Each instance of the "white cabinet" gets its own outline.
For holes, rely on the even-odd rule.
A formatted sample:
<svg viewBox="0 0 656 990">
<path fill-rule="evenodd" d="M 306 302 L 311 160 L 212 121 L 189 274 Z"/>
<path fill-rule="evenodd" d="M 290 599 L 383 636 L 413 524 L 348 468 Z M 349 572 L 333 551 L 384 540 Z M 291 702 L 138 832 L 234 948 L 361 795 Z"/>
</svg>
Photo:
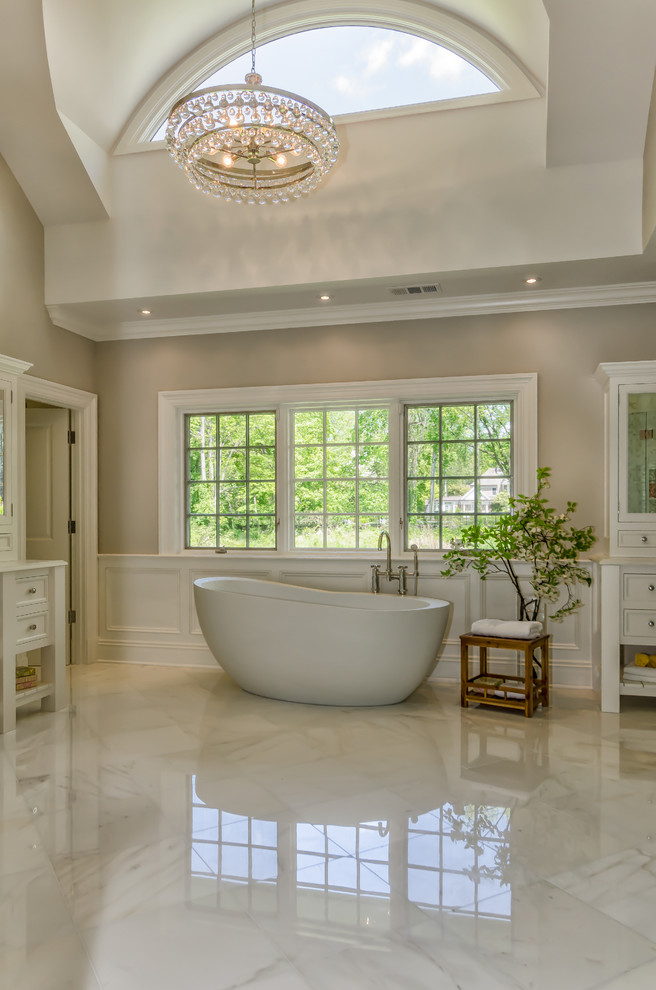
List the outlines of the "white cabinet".
<svg viewBox="0 0 656 990">
<path fill-rule="evenodd" d="M 623 676 L 623 666 L 632 663 L 636 652 L 656 653 L 656 361 L 601 364 L 595 374 L 605 391 L 606 458 L 606 527 L 607 555 L 600 560 L 601 568 L 602 711 L 619 712 L 621 694 L 656 697 L 656 685 L 646 670 L 644 681 L 629 680 Z"/>
<path fill-rule="evenodd" d="M 15 729 L 17 707 L 40 700 L 42 709 L 56 711 L 66 707 L 65 594 L 65 563 L 61 561 L 15 561 L 0 563 L 0 617 L 2 625 L 0 665 L 0 734 Z M 41 649 L 41 679 L 38 686 L 16 693 L 16 654 L 37 649 Z"/>
<path fill-rule="evenodd" d="M 623 672 L 626 665 L 632 665 L 637 652 L 656 655 L 656 560 L 648 562 L 641 558 L 621 558 L 608 556 L 601 560 L 601 709 L 607 712 L 619 712 L 621 695 L 656 697 L 656 669 L 644 669 L 644 680 L 629 679 Z"/>
<path fill-rule="evenodd" d="M 65 639 L 66 624 L 65 581 L 65 561 L 18 560 L 25 550 L 19 546 L 19 514 L 22 507 L 17 485 L 19 454 L 24 438 L 18 435 L 18 419 L 16 412 L 18 378 L 32 366 L 26 362 L 0 354 L 0 733 L 11 731 L 16 724 L 16 707 L 40 700 L 43 709 L 54 711 L 66 706 L 65 666 L 66 662 Z M 16 693 L 16 655 L 39 648 L 41 677 L 37 686 Z"/>
</svg>

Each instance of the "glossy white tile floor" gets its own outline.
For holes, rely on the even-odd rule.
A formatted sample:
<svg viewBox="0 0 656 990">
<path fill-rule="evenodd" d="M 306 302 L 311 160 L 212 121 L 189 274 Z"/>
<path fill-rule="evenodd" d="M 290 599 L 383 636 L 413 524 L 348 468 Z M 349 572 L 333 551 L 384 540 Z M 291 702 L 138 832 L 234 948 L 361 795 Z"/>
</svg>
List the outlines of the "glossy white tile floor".
<svg viewBox="0 0 656 990">
<path fill-rule="evenodd" d="M 455 687 L 423 687 L 405 704 L 384 709 L 328 709 L 270 701 L 246 695 L 220 672 L 100 664 L 72 670 L 72 712 L 22 714 L 16 732 L 0 738 L 0 986 L 5 990 L 177 990 L 192 988 L 268 990 L 509 990 L 652 990 L 656 985 L 656 705 L 627 698 L 621 716 L 602 715 L 586 697 L 557 695 L 554 708 L 526 720 L 521 714 L 461 708 Z"/>
</svg>

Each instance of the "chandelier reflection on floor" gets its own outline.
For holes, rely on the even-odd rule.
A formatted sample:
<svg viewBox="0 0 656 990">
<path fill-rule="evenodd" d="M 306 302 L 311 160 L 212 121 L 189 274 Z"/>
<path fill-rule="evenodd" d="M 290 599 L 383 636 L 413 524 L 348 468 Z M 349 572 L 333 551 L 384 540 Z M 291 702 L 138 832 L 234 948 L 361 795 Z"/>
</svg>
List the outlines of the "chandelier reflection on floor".
<svg viewBox="0 0 656 990">
<path fill-rule="evenodd" d="M 169 115 L 166 137 L 169 152 L 199 191 L 238 203 L 261 204 L 285 202 L 302 196 L 312 191 L 337 160 L 339 145 L 333 121 L 320 107 L 295 94 L 261 85 L 263 79 L 255 70 L 255 0 L 252 0 L 251 40 L 252 70 L 245 76 L 245 84 L 212 87 L 194 92 L 178 101 Z"/>
</svg>

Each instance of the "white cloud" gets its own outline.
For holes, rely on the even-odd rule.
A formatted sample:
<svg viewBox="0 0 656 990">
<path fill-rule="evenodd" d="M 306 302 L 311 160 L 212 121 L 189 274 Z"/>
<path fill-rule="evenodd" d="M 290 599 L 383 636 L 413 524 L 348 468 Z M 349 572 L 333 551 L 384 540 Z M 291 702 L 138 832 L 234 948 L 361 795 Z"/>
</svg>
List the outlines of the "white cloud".
<svg viewBox="0 0 656 990">
<path fill-rule="evenodd" d="M 397 60 L 399 66 L 405 68 L 424 63 L 428 69 L 430 76 L 435 79 L 455 78 L 461 75 L 467 66 L 466 62 L 449 50 L 440 47 L 424 39 L 416 38 L 401 54 Z"/>
<path fill-rule="evenodd" d="M 350 95 L 356 93 L 358 88 L 357 78 L 344 75 L 338 75 L 333 80 L 333 87 L 339 92 L 343 94 Z"/>
<path fill-rule="evenodd" d="M 370 76 L 378 72 L 388 64 L 390 55 L 395 44 L 395 39 L 388 39 L 377 42 L 363 52 L 366 61 L 365 74 Z"/>
<path fill-rule="evenodd" d="M 396 39 L 387 39 L 376 42 L 364 49 L 361 54 L 364 64 L 360 70 L 350 74 L 341 74 L 334 77 L 332 83 L 333 87 L 342 94 L 349 95 L 366 92 L 369 88 L 366 80 L 378 73 L 389 65 L 392 51 L 396 43 Z"/>
</svg>

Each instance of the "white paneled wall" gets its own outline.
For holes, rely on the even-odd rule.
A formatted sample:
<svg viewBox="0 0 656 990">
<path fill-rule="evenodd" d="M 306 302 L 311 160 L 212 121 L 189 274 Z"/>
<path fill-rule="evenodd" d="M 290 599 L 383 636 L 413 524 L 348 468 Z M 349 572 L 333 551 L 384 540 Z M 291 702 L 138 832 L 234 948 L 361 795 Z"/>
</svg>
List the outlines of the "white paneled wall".
<svg viewBox="0 0 656 990">
<path fill-rule="evenodd" d="M 195 666 L 215 666 L 216 662 L 207 648 L 198 625 L 193 598 L 193 582 L 196 578 L 218 574 L 251 577 L 332 590 L 370 591 L 370 561 L 347 559 L 236 557 L 105 555 L 99 558 L 100 601 L 98 659 L 106 661 Z M 457 680 L 459 676 L 459 637 L 480 617 L 514 618 L 515 596 L 508 580 L 497 575 L 483 582 L 471 571 L 447 580 L 440 576 L 440 562 L 420 560 L 419 595 L 449 600 L 454 607 L 433 680 Z M 557 685 L 597 689 L 599 682 L 598 624 L 595 603 L 596 565 L 590 564 L 593 571 L 593 589 L 581 588 L 584 609 L 560 623 L 549 622 L 548 630 L 552 635 L 552 681 Z M 498 654 L 501 669 L 511 672 L 516 668 L 515 654 Z M 396 593 L 395 586 L 384 587 L 383 592 Z"/>
</svg>

